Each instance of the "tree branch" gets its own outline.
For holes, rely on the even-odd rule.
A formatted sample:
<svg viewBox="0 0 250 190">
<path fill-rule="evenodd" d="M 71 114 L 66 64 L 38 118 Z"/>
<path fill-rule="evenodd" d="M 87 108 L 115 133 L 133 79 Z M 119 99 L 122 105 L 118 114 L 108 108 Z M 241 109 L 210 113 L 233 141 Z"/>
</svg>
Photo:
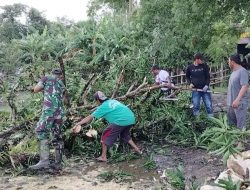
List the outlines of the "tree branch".
<svg viewBox="0 0 250 190">
<path fill-rule="evenodd" d="M 122 69 L 121 74 L 120 72 L 119 76 L 116 81 L 116 85 L 114 89 L 111 97 L 112 99 L 115 98 L 115 97 L 120 86 L 123 80 L 124 76 L 124 69 Z"/>
</svg>

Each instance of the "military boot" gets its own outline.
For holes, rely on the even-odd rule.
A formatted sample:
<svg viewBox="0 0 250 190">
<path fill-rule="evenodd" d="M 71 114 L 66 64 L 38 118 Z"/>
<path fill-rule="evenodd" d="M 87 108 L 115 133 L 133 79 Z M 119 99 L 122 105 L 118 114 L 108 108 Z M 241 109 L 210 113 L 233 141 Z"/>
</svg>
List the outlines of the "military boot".
<svg viewBox="0 0 250 190">
<path fill-rule="evenodd" d="M 30 166 L 29 169 L 36 170 L 49 168 L 50 163 L 49 158 L 49 143 L 47 139 L 45 140 L 41 140 L 40 143 L 40 161 L 35 165 Z"/>
<path fill-rule="evenodd" d="M 55 150 L 55 161 L 52 165 L 51 163 L 51 168 L 58 170 L 61 170 L 62 168 L 62 159 L 63 155 L 64 143 L 63 141 L 54 141 L 52 142 Z"/>
</svg>

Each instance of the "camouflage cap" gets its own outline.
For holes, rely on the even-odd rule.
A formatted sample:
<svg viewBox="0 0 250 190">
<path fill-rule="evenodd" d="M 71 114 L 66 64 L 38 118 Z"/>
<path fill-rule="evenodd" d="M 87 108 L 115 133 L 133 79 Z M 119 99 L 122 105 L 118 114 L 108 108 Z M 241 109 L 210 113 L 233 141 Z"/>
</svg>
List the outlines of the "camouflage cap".
<svg viewBox="0 0 250 190">
<path fill-rule="evenodd" d="M 57 75 L 62 75 L 62 70 L 60 68 L 56 68 L 52 70 L 52 74 Z"/>
<path fill-rule="evenodd" d="M 108 99 L 107 98 L 103 92 L 99 91 L 97 91 L 96 93 L 95 91 L 94 97 L 95 99 L 104 101 L 104 100 Z"/>
</svg>

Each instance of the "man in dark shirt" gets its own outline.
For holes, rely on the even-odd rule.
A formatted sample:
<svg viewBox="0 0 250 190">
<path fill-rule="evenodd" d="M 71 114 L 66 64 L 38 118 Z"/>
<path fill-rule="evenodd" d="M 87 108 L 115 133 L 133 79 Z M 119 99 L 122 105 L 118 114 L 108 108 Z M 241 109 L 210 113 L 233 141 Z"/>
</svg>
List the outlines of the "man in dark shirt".
<svg viewBox="0 0 250 190">
<path fill-rule="evenodd" d="M 205 105 L 206 110 L 208 117 L 212 117 L 213 115 L 213 110 L 212 105 L 211 94 L 209 91 L 208 93 L 210 80 L 209 68 L 207 65 L 202 63 L 203 56 L 199 53 L 198 53 L 194 55 L 194 63 L 188 66 L 186 72 L 186 77 L 189 84 L 190 84 L 190 88 L 192 88 L 192 94 L 193 112 L 194 116 L 199 116 L 200 106 L 201 97 Z"/>
</svg>

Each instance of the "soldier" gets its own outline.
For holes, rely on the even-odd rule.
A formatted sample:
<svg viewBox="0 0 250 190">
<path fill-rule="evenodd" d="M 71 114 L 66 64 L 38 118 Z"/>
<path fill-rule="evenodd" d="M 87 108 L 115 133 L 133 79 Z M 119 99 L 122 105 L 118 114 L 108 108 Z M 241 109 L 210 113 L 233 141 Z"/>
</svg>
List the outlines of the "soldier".
<svg viewBox="0 0 250 190">
<path fill-rule="evenodd" d="M 51 76 L 44 76 L 32 90 L 33 93 L 37 93 L 43 91 L 44 96 L 42 113 L 36 127 L 36 133 L 39 141 L 40 147 L 40 161 L 36 165 L 30 166 L 30 169 L 38 170 L 44 168 L 49 168 L 50 164 L 49 157 L 49 138 L 51 132 L 53 138 L 52 143 L 55 149 L 55 167 L 61 167 L 62 156 L 63 146 L 63 141 L 61 131 L 63 120 L 64 113 L 63 104 L 64 97 L 65 87 L 62 81 L 62 71 L 59 69 L 54 69 Z"/>
</svg>

